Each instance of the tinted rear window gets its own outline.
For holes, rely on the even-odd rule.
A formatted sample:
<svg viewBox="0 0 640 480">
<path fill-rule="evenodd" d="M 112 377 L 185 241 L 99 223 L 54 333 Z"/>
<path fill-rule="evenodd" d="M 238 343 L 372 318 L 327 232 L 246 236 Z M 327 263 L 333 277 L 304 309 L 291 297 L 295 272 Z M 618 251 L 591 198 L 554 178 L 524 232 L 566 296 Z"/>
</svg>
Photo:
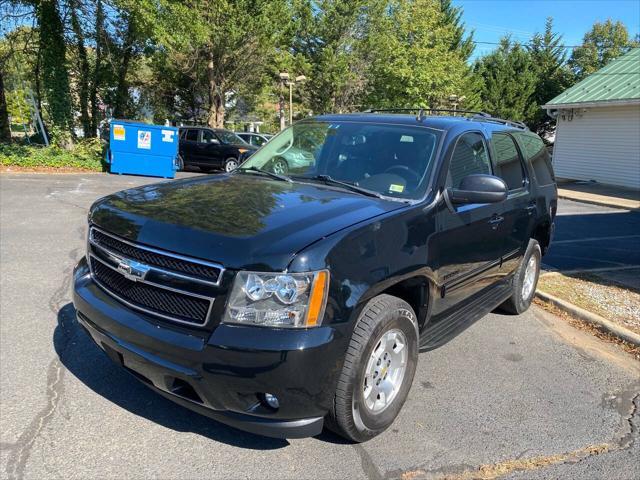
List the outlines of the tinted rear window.
<svg viewBox="0 0 640 480">
<path fill-rule="evenodd" d="M 525 133 L 518 133 L 519 139 L 524 154 L 531 163 L 537 180 L 539 185 L 546 185 L 553 184 L 555 180 L 548 152 L 542 139 L 535 134 Z"/>
</svg>

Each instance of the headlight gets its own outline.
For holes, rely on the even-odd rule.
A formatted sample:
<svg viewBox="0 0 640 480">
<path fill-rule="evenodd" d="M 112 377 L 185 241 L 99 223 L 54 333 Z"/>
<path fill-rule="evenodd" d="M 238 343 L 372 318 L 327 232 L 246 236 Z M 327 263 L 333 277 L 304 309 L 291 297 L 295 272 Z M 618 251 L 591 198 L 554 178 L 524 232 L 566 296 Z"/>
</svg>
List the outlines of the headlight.
<svg viewBox="0 0 640 480">
<path fill-rule="evenodd" d="M 301 328 L 317 326 L 321 322 L 326 302 L 329 276 L 326 270 L 316 272 L 304 273 L 281 273 L 239 272 L 236 276 L 222 322 L 276 327 Z"/>
</svg>

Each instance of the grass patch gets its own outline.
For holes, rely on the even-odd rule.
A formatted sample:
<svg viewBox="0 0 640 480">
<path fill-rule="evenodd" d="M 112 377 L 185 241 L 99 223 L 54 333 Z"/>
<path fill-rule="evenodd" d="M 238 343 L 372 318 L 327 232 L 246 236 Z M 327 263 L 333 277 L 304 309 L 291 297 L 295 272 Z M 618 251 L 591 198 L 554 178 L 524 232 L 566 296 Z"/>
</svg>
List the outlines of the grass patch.
<svg viewBox="0 0 640 480">
<path fill-rule="evenodd" d="M 640 291 L 627 287 L 596 273 L 577 273 L 566 275 L 560 273 L 542 274 L 539 280 L 538 289 L 548 293 L 619 324 L 635 332 L 640 334 Z"/>
<path fill-rule="evenodd" d="M 17 167 L 21 169 L 69 169 L 93 171 L 103 171 L 102 157 L 103 153 L 103 146 L 100 140 L 93 139 L 79 141 L 70 149 L 66 149 L 53 145 L 48 147 L 16 144 L 0 144 L 0 167 Z"/>
</svg>

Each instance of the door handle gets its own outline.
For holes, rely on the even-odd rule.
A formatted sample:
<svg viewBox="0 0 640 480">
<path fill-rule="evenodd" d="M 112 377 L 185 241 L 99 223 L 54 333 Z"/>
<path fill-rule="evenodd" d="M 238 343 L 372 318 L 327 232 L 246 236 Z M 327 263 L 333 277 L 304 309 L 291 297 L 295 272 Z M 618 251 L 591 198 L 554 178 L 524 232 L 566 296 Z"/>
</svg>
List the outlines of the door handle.
<svg viewBox="0 0 640 480">
<path fill-rule="evenodd" d="M 537 208 L 536 204 L 534 203 L 530 204 L 525 208 L 528 214 L 528 215 L 532 215 L 536 212 Z"/>
<path fill-rule="evenodd" d="M 494 230 L 497 229 L 500 224 L 504 221 L 504 217 L 502 216 L 494 215 L 488 222 Z"/>
</svg>

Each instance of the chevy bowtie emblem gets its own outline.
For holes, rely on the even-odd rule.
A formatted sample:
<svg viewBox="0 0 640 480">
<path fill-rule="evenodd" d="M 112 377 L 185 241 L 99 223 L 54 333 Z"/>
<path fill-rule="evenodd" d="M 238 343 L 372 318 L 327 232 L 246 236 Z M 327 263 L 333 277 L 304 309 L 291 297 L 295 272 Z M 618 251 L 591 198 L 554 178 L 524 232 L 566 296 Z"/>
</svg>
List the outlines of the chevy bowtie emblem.
<svg viewBox="0 0 640 480">
<path fill-rule="evenodd" d="M 128 260 L 121 260 L 117 266 L 117 270 L 121 273 L 128 279 L 134 281 L 143 281 L 150 268 L 149 266 L 134 261 Z"/>
</svg>

